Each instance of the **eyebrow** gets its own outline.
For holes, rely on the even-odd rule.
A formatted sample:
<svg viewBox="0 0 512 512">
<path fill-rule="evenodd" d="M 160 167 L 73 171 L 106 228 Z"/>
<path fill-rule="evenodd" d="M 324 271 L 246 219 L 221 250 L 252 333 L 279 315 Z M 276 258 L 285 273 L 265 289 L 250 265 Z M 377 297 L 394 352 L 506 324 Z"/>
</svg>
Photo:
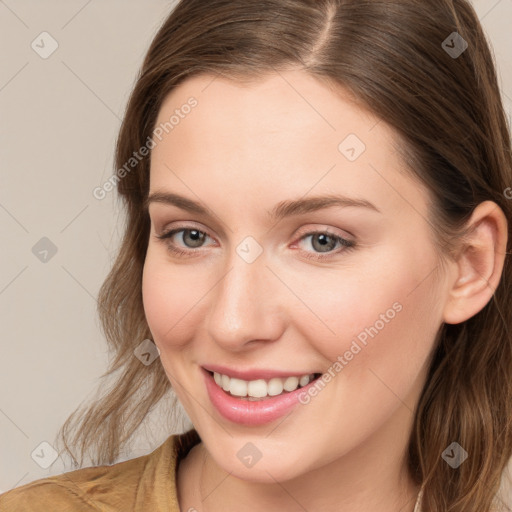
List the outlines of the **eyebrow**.
<svg viewBox="0 0 512 512">
<path fill-rule="evenodd" d="M 335 206 L 344 207 L 356 207 L 365 208 L 380 213 L 382 213 L 374 204 L 364 199 L 347 197 L 342 195 L 325 195 L 291 200 L 286 200 L 277 204 L 267 213 L 271 221 L 277 221 L 287 217 L 309 213 Z M 143 205 L 146 211 L 151 203 L 158 203 L 172 205 L 189 212 L 205 216 L 209 216 L 209 210 L 199 203 L 175 193 L 161 192 L 154 192 L 148 196 Z"/>
</svg>

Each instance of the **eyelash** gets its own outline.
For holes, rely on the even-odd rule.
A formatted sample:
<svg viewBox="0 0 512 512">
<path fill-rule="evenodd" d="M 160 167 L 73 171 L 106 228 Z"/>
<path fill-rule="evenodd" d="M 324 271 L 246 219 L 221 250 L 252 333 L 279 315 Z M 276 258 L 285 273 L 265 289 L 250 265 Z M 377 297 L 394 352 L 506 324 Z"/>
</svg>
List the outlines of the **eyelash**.
<svg viewBox="0 0 512 512">
<path fill-rule="evenodd" d="M 301 236 L 300 240 L 301 240 L 310 236 L 320 234 L 326 234 L 340 244 L 341 244 L 342 248 L 325 254 L 317 253 L 306 252 L 305 258 L 318 261 L 321 261 L 329 259 L 343 252 L 348 252 L 354 249 L 356 245 L 356 243 L 350 240 L 345 239 L 326 230 L 321 230 L 317 231 L 311 231 Z M 178 248 L 168 240 L 175 234 L 184 231 L 197 231 L 202 234 L 209 236 L 206 232 L 200 230 L 194 227 L 188 226 L 173 229 L 160 235 L 155 235 L 158 240 L 163 241 L 168 248 L 170 252 L 178 256 L 190 256 L 190 252 L 198 252 L 194 249 L 186 250 L 180 249 Z"/>
</svg>

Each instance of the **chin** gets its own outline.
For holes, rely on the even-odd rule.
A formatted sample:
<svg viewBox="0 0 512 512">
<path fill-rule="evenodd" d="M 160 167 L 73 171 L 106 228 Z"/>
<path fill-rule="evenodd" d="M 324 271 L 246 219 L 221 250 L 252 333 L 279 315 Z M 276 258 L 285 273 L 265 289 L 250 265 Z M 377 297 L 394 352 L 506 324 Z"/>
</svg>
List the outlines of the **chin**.
<svg viewBox="0 0 512 512">
<path fill-rule="evenodd" d="M 225 467 L 226 471 L 230 472 L 233 477 L 249 482 L 267 484 L 274 484 L 277 482 L 284 482 L 290 480 L 299 476 L 303 473 L 300 468 L 279 465 L 269 464 L 261 467 L 258 463 L 255 467 L 245 469 L 236 466 L 236 469 Z"/>
<path fill-rule="evenodd" d="M 254 459 L 254 462 L 244 460 L 244 455 L 251 450 L 245 449 L 251 443 L 246 443 L 242 449 L 236 448 L 230 458 L 226 457 L 226 451 L 210 452 L 216 463 L 219 466 L 228 473 L 241 480 L 257 483 L 273 484 L 293 479 L 302 475 L 307 471 L 304 458 L 300 458 L 292 457 L 286 458 L 286 452 L 290 450 L 288 448 L 281 453 L 273 449 L 268 456 L 260 452 L 261 456 L 258 460 Z"/>
</svg>

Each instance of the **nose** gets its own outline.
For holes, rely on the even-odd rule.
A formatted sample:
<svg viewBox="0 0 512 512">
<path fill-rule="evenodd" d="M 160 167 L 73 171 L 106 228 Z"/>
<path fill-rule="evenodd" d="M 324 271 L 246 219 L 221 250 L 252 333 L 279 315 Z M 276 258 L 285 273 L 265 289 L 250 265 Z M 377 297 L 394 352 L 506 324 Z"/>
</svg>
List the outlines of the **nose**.
<svg viewBox="0 0 512 512">
<path fill-rule="evenodd" d="M 284 295 L 287 291 L 284 285 L 268 267 L 264 251 L 255 261 L 248 263 L 233 250 L 233 255 L 229 260 L 225 273 L 210 294 L 211 305 L 207 324 L 210 338 L 225 350 L 237 352 L 247 350 L 248 346 L 255 347 L 263 343 L 279 339 L 284 329 L 285 319 L 285 299 Z"/>
</svg>

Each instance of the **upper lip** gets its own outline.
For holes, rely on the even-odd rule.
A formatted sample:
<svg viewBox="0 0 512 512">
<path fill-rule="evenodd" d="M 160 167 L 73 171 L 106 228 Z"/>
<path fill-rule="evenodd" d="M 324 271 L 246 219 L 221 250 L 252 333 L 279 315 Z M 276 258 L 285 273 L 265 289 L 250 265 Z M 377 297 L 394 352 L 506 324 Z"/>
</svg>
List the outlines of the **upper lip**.
<svg viewBox="0 0 512 512">
<path fill-rule="evenodd" d="M 285 378 L 291 376 L 296 376 L 309 375 L 317 372 L 299 371 L 287 371 L 268 369 L 259 369 L 255 368 L 249 369 L 235 369 L 220 365 L 202 365 L 203 368 L 208 371 L 213 372 L 248 381 L 262 379 L 266 380 L 277 377 L 278 378 Z"/>
</svg>

